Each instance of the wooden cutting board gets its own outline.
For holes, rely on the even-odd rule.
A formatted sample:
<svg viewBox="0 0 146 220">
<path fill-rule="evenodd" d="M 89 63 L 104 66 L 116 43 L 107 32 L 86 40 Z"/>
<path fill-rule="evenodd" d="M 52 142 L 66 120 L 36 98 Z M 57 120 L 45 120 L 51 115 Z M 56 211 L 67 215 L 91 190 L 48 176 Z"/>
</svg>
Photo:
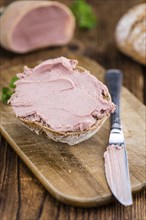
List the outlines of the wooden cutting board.
<svg viewBox="0 0 146 220">
<path fill-rule="evenodd" d="M 50 193 L 57 199 L 65 203 L 77 206 L 88 207 L 105 204 L 113 200 L 113 197 L 108 187 L 105 176 L 103 155 L 107 147 L 110 128 L 109 120 L 107 121 L 98 133 L 88 140 L 75 146 L 70 146 L 63 144 L 53 142 L 42 136 L 38 136 L 20 123 L 14 116 L 10 107 L 1 103 L 0 105 L 1 109 L 1 133 L 20 157 Z M 145 119 L 144 115 L 145 109 L 144 105 L 129 92 L 126 88 L 122 88 L 121 113 L 122 120 L 125 138 L 126 139 L 129 162 L 130 175 L 132 188 L 133 193 L 140 190 L 146 186 L 145 169 L 145 160 L 146 156 L 145 145 Z M 98 78 L 103 81 L 104 77 L 104 69 L 96 62 L 83 57 L 77 57 L 81 66 L 88 69 Z M 2 72 L 1 77 L 2 85 L 6 86 L 12 77 L 14 75 L 23 70 L 22 66 L 16 66 L 18 67 L 13 67 Z M 75 58 L 74 55 L 68 55 L 69 58 Z"/>
</svg>

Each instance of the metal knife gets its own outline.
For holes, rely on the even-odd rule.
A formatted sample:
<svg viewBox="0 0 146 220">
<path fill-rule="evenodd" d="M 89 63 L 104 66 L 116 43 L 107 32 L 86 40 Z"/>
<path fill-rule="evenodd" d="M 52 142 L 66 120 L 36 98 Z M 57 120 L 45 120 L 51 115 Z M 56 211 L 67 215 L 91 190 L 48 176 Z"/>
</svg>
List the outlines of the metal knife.
<svg viewBox="0 0 146 220">
<path fill-rule="evenodd" d="M 107 148 L 107 150 L 104 154 L 105 164 L 105 171 L 107 182 L 113 194 L 118 201 L 125 206 L 133 205 L 132 204 L 132 197 L 130 179 L 129 174 L 128 159 L 126 151 L 126 147 L 124 137 L 120 120 L 120 99 L 121 87 L 123 75 L 121 71 L 116 69 L 111 69 L 106 72 L 106 73 L 105 77 L 107 86 L 111 95 L 112 100 L 116 106 L 116 108 L 115 112 L 111 114 L 111 128 L 109 140 L 109 144 Z"/>
</svg>

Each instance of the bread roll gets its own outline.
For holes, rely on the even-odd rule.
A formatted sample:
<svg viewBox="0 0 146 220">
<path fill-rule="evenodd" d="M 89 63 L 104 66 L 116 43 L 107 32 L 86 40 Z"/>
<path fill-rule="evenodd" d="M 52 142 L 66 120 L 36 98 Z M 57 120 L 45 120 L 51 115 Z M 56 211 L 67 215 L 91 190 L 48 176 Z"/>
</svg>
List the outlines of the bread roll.
<svg viewBox="0 0 146 220">
<path fill-rule="evenodd" d="M 18 74 L 19 79 L 16 83 L 16 89 L 9 101 L 16 116 L 22 123 L 39 134 L 43 133 L 50 139 L 72 145 L 76 144 L 89 138 L 98 131 L 105 121 L 115 109 L 115 106 L 112 102 L 107 87 L 93 76 L 90 72 L 81 67 L 77 66 L 77 60 L 70 60 L 64 57 L 58 57 L 60 58 L 51 59 L 43 62 L 39 65 L 32 69 L 27 68 L 25 67 L 23 74 Z"/>
<path fill-rule="evenodd" d="M 116 38 L 117 47 L 124 53 L 142 64 L 146 65 L 146 2 L 135 6 L 126 13 L 120 20 L 117 25 L 115 34 Z"/>
</svg>

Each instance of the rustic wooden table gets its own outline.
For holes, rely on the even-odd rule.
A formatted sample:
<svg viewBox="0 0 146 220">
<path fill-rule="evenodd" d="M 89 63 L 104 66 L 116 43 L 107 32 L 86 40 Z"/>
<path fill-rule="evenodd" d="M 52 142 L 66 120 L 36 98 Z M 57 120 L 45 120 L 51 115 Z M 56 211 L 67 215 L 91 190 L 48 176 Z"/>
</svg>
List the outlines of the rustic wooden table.
<svg viewBox="0 0 146 220">
<path fill-rule="evenodd" d="M 94 219 L 105 220 L 142 220 L 146 219 L 146 195 L 144 190 L 134 195 L 134 201 L 133 206 L 125 208 L 116 201 L 111 204 L 105 206 L 94 208 L 77 208 L 65 205 L 54 199 L 44 188 L 38 181 L 12 149 L 2 136 L 0 142 L 1 142 L 0 149 L 0 220 L 14 220 L 12 219 L 28 220 L 38 219 L 45 220 L 55 220 L 77 219 L 90 220 Z M 120 68 L 124 73 L 124 85 L 142 102 L 146 104 L 146 74 L 145 67 L 135 62 L 119 52 L 116 48 L 114 40 L 114 32 L 115 26 L 120 17 L 132 6 L 141 2 L 140 0 L 122 1 L 116 1 L 112 0 L 108 1 L 95 1 L 90 0 L 90 2 L 93 6 L 98 18 L 98 25 L 96 29 L 88 31 L 84 31 L 76 30 L 75 39 L 67 46 L 61 49 L 66 50 L 70 50 L 78 55 L 85 55 L 97 61 L 106 68 Z M 21 55 L 13 54 L 2 49 L 0 49 L 1 57 L 1 70 L 5 69 L 11 66 L 18 65 L 25 65 L 29 62 L 41 59 L 43 60 L 48 58 L 51 49 L 48 48 L 44 50 L 31 53 L 27 55 Z M 11 2 L 10 0 L 0 0 L 0 6 L 4 6 Z M 64 0 L 67 5 L 70 1 Z"/>
</svg>

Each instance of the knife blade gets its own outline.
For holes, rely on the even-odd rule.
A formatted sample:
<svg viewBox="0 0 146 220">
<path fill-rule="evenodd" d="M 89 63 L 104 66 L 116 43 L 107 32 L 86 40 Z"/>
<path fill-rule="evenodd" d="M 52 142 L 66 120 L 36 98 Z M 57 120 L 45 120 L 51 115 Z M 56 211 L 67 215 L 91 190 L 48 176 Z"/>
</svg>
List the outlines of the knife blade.
<svg viewBox="0 0 146 220">
<path fill-rule="evenodd" d="M 115 197 L 122 205 L 127 206 L 132 205 L 132 197 L 130 180 L 129 173 L 128 159 L 126 150 L 126 146 L 122 129 L 120 117 L 120 99 L 121 87 L 123 75 L 121 71 L 116 69 L 111 69 L 106 72 L 105 78 L 107 86 L 111 95 L 112 100 L 116 106 L 116 108 L 115 112 L 111 114 L 111 129 L 109 139 L 109 144 L 105 153 L 104 152 L 105 166 L 105 172 L 108 185 L 111 191 Z"/>
</svg>

